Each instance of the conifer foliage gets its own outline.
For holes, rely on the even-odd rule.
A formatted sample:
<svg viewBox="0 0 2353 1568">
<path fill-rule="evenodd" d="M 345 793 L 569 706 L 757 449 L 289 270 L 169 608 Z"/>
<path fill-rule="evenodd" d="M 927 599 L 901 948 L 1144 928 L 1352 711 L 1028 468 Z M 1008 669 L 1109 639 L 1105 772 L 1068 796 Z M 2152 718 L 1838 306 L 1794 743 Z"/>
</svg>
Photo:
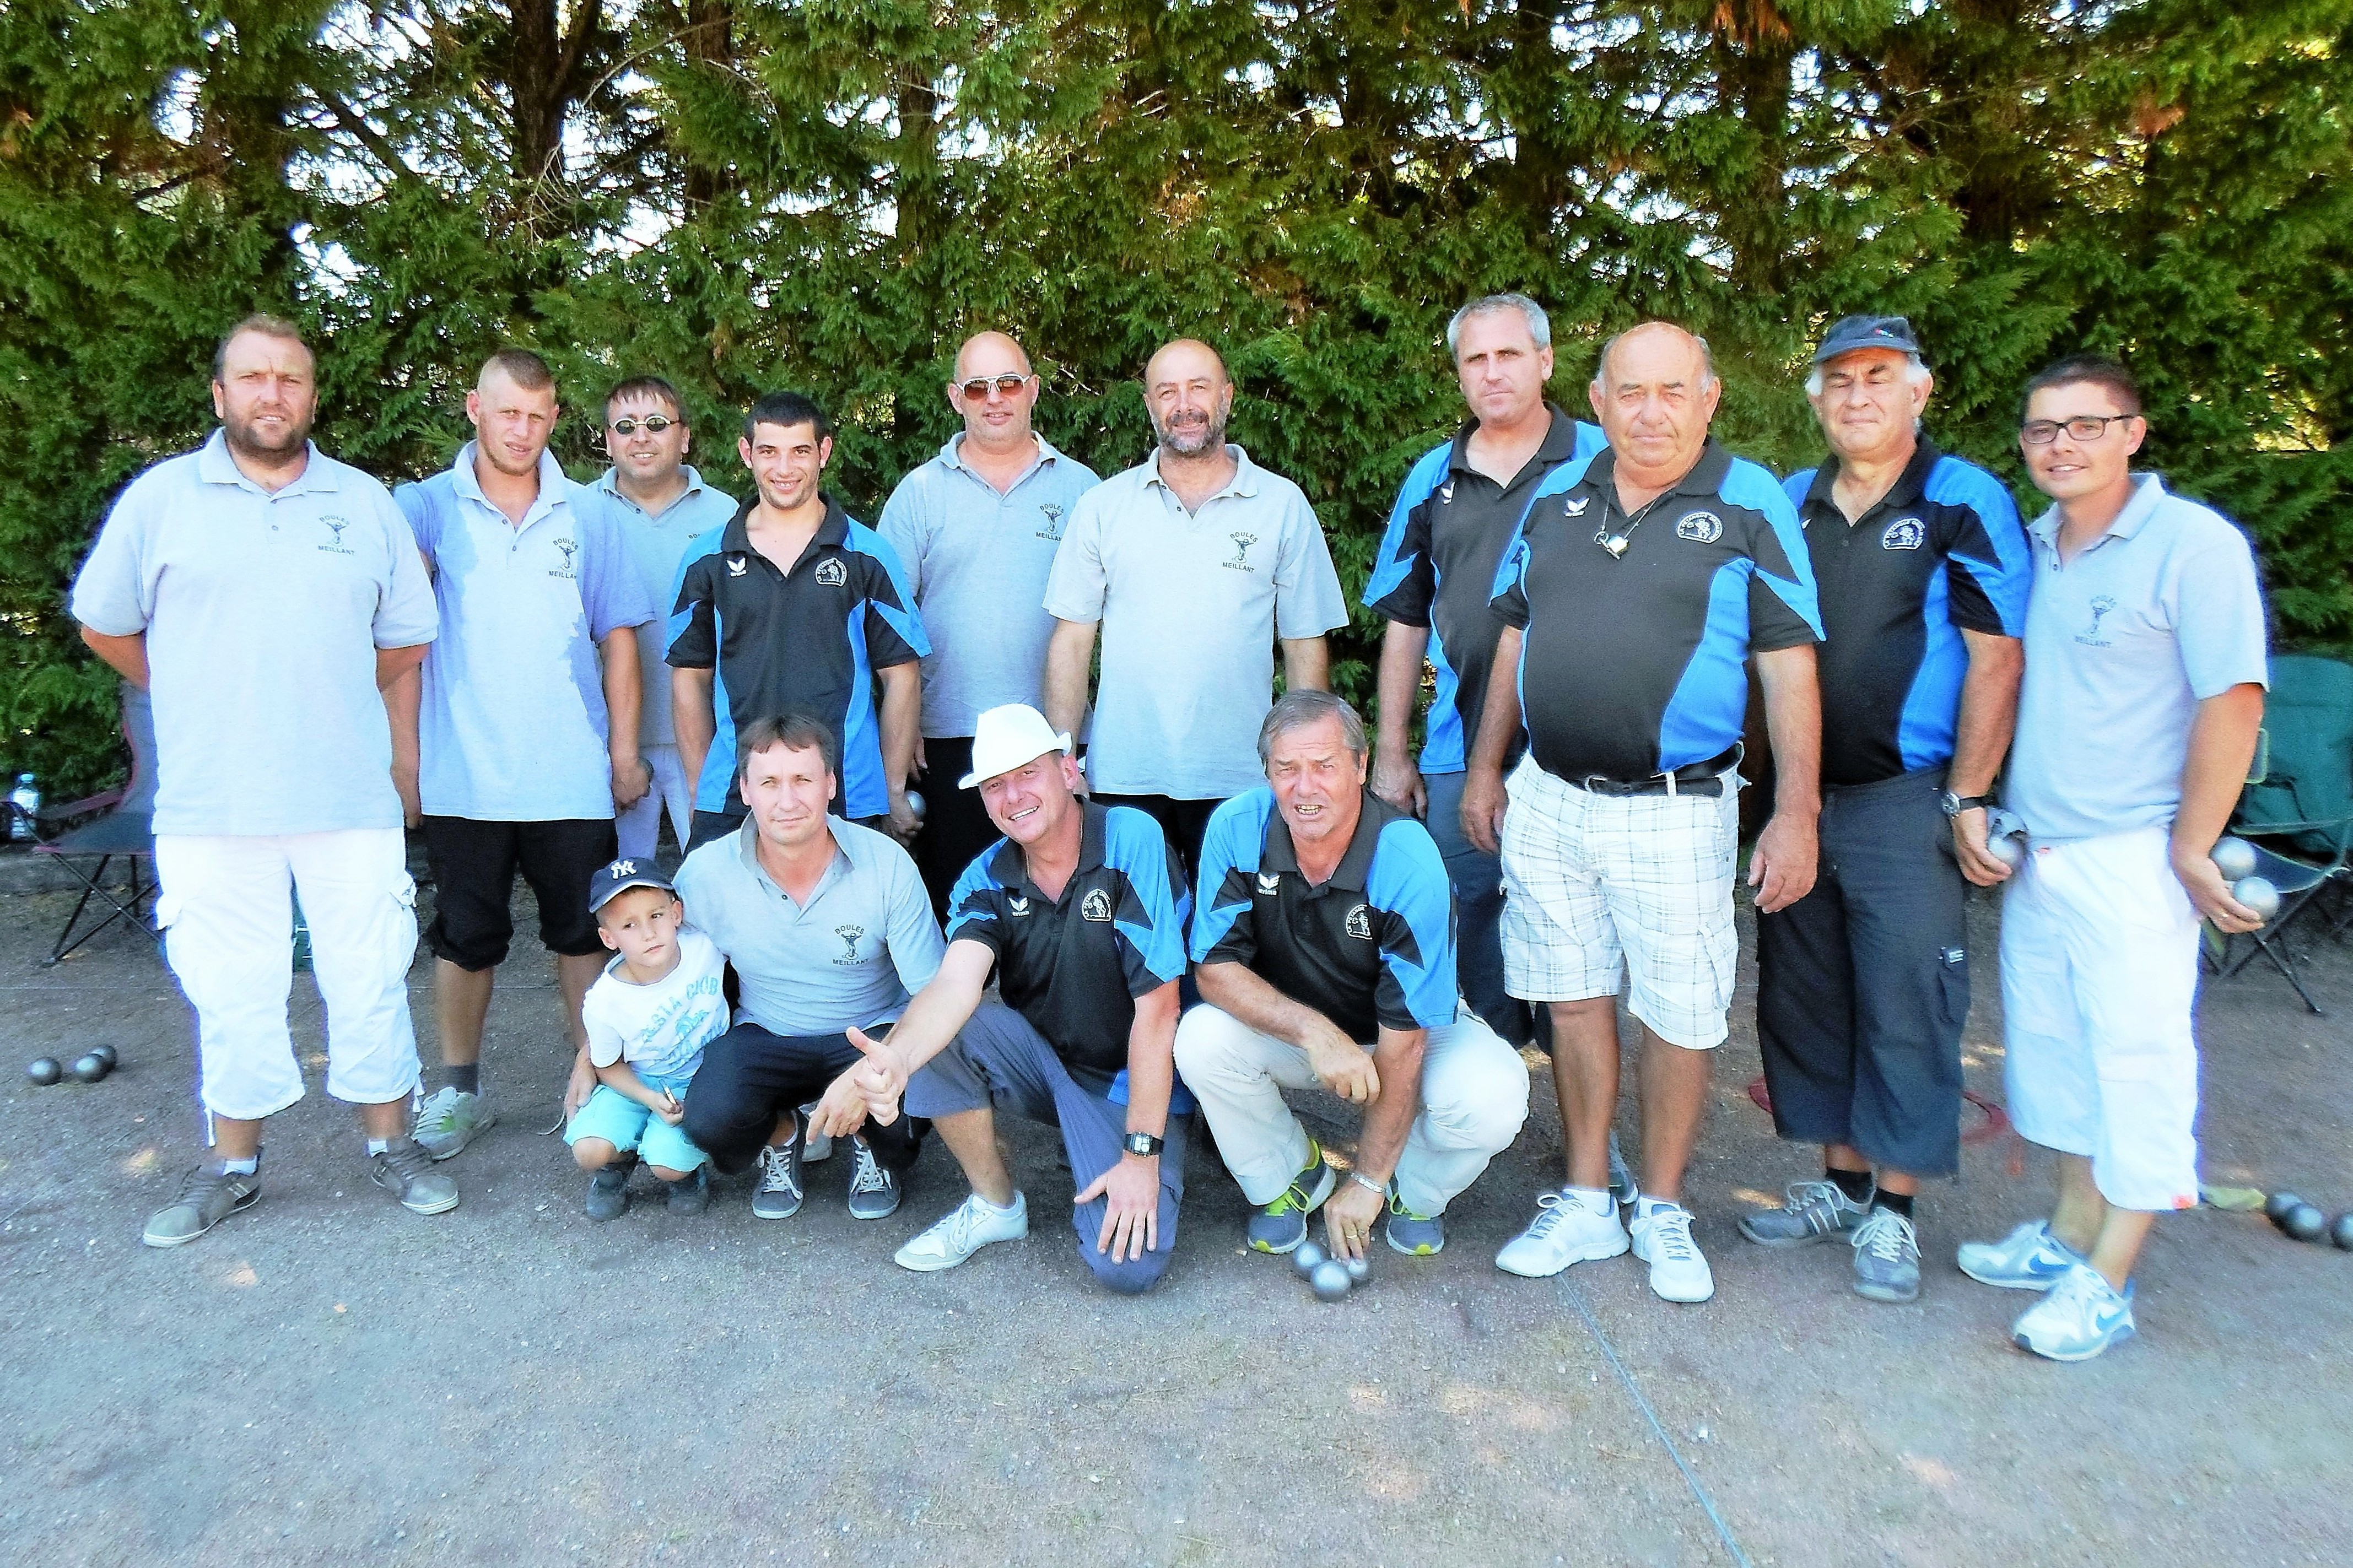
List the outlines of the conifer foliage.
<svg viewBox="0 0 2353 1568">
<path fill-rule="evenodd" d="M 212 414 L 203 370 L 217 331 L 255 307 L 294 314 L 322 343 L 322 445 L 393 481 L 446 463 L 462 437 L 461 389 L 481 355 L 509 341 L 547 353 L 568 394 L 558 452 L 578 476 L 596 468 L 597 395 L 612 378 L 650 368 L 687 388 L 704 468 L 739 487 L 729 411 L 777 385 L 813 390 L 843 423 L 831 486 L 861 516 L 954 428 L 941 391 L 956 342 L 983 325 L 1017 331 L 1039 357 L 1048 437 L 1106 473 L 1140 459 L 1149 435 L 1135 374 L 1158 341 L 1193 332 L 1225 349 L 1240 384 L 1232 437 L 1309 491 L 1353 589 L 1406 466 L 1459 417 L 1441 327 L 1465 297 L 1520 288 L 1553 310 L 1561 403 L 1577 410 L 1600 337 L 1651 314 L 1683 320 L 1711 338 L 1727 384 L 1720 434 L 1784 472 L 1817 455 L 1799 387 L 1806 349 L 1830 318 L 1861 310 L 1910 313 L 1939 374 L 1933 432 L 2020 482 L 2012 439 L 2021 380 L 2062 351 L 2123 353 L 2151 388 L 2149 464 L 2254 531 L 2286 639 L 2353 644 L 2353 20 L 2340 0 L 2218 7 L 2190 0 L 15 0 L 0 8 L 0 765 L 76 789 L 118 770 L 111 678 L 79 648 L 63 593 L 112 495 L 143 464 L 200 440 Z M 1375 624 L 1361 616 L 1338 649 L 1342 689 L 1367 697 Z"/>
</svg>

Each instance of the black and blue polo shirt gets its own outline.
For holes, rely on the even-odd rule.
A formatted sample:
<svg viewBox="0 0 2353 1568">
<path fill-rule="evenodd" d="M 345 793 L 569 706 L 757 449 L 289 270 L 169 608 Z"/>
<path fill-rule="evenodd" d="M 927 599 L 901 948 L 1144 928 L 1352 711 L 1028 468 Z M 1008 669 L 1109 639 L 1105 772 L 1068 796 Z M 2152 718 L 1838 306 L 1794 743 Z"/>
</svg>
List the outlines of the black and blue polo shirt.
<svg viewBox="0 0 2353 1568">
<path fill-rule="evenodd" d="M 737 729 L 744 724 L 795 706 L 834 720 L 839 749 L 841 811 L 851 819 L 881 816 L 889 807 L 872 690 L 874 670 L 916 661 L 931 651 L 901 563 L 890 545 L 826 497 L 824 521 L 789 571 L 781 571 L 750 544 L 746 521 L 758 498 L 745 500 L 732 520 L 688 545 L 673 593 L 666 658 L 672 668 L 714 669 L 713 708 L 719 722 L 695 792 L 697 811 L 733 811 Z"/>
<path fill-rule="evenodd" d="M 1988 471 L 1939 451 L 1923 437 L 1900 478 L 1884 498 L 1852 524 L 1834 501 L 1837 458 L 1789 477 L 1783 489 L 1799 511 L 1827 636 L 1819 664 L 1822 700 L 1822 780 L 1830 788 L 1867 784 L 1950 762 L 1954 751 L 1960 697 L 1969 661 L 1963 630 L 2022 638 L 2032 564 L 2021 519 L 2008 490 Z"/>
<path fill-rule="evenodd" d="M 1451 893 L 1444 861 L 1424 825 L 1366 791 L 1361 793 L 1361 816 L 1347 849 L 1328 881 L 1314 885 L 1301 873 L 1292 838 L 1268 786 L 1226 801 L 1209 820 L 1201 854 L 1198 910 L 1193 925 L 1192 953 L 1197 963 L 1240 963 L 1286 996 L 1315 1009 L 1359 1043 L 1372 1043 L 1379 1029 L 1441 1028 L 1455 1021 L 1458 997 Z"/>
<path fill-rule="evenodd" d="M 1504 621 L 1525 630 L 1518 681 L 1533 755 L 1546 771 L 1571 783 L 1592 775 L 1630 784 L 1727 754 L 1742 736 L 1748 693 L 1747 654 L 1815 643 L 1821 636 L 1816 593 L 1795 510 L 1766 468 L 1733 456 L 1711 437 L 1690 471 L 1673 487 L 1629 516 L 1619 507 L 1612 451 L 1562 466 L 1540 485 L 1498 570 L 1493 604 Z"/>
<path fill-rule="evenodd" d="M 1000 997 L 1038 1029 L 1075 1078 L 1102 1089 L 1126 1067 L 1135 1000 L 1186 973 L 1184 926 L 1192 903 L 1159 823 L 1140 809 L 1084 802 L 1080 862 L 1059 900 L 1047 898 L 1030 879 L 1020 846 L 1002 837 L 971 863 L 950 893 L 946 940 L 980 942 L 995 955 Z"/>
<path fill-rule="evenodd" d="M 1534 490 L 1544 477 L 1564 463 L 1590 457 L 1606 446 L 1602 431 L 1548 405 L 1552 421 L 1542 447 L 1508 483 L 1499 483 L 1471 466 L 1467 447 L 1479 421 L 1468 420 L 1452 439 L 1424 455 L 1410 469 L 1397 499 L 1363 597 L 1366 606 L 1389 620 L 1430 630 L 1427 654 L 1436 680 L 1419 764 L 1423 773 L 1460 773 L 1467 766 L 1503 623 L 1490 605 L 1498 564 Z"/>
</svg>

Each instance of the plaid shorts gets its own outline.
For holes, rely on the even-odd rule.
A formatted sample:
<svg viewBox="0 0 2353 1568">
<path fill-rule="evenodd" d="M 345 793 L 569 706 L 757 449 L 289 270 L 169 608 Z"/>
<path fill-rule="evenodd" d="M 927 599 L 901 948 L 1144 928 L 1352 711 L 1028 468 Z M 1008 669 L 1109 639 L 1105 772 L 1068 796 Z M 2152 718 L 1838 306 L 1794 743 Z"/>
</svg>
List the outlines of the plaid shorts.
<svg viewBox="0 0 2353 1568">
<path fill-rule="evenodd" d="M 1515 997 L 1539 1003 L 1615 995 L 1630 975 L 1630 1011 L 1662 1038 L 1686 1048 L 1710 1048 L 1725 1041 L 1737 956 L 1733 893 L 1738 828 L 1737 777 L 1727 773 L 1721 795 L 1607 795 L 1574 787 L 1540 768 L 1531 756 L 1511 775 L 1501 844 L 1505 901 L 1501 928 L 1508 991 Z"/>
</svg>

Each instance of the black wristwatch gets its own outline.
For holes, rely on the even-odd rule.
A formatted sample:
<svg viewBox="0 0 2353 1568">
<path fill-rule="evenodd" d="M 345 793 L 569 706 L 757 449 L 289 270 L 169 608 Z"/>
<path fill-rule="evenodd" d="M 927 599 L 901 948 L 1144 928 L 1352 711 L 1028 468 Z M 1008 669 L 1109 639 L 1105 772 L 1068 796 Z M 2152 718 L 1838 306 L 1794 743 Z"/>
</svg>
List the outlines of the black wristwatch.
<svg viewBox="0 0 2353 1568">
<path fill-rule="evenodd" d="M 1129 1132 L 1124 1136 L 1122 1146 L 1125 1152 L 1146 1157 L 1153 1157 L 1160 1154 L 1164 1146 L 1164 1139 L 1145 1132 Z"/>
<path fill-rule="evenodd" d="M 1994 803 L 1990 795 L 1961 796 L 1947 789 L 1941 793 L 1940 803 L 1944 813 L 1948 818 L 1955 817 L 1967 810 L 1989 808 Z"/>
</svg>

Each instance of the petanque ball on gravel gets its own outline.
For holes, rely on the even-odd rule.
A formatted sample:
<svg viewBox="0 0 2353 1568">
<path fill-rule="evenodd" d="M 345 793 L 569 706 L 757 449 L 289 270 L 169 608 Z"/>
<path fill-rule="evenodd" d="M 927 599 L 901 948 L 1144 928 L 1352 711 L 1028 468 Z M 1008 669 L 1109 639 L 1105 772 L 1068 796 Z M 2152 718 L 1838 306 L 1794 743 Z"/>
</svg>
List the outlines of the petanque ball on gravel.
<svg viewBox="0 0 2353 1568">
<path fill-rule="evenodd" d="M 75 1061 L 71 1069 L 75 1078 L 85 1084 L 94 1084 L 104 1079 L 110 1070 L 110 1063 L 93 1052 L 83 1056 Z"/>
<path fill-rule="evenodd" d="M 1369 1277 L 1369 1259 L 1366 1258 L 1340 1259 L 1353 1284 L 1363 1284 Z"/>
<path fill-rule="evenodd" d="M 88 1055 L 101 1058 L 111 1071 L 120 1065 L 119 1054 L 115 1047 L 110 1044 L 101 1044 L 93 1047 Z"/>
<path fill-rule="evenodd" d="M 2296 1194 L 2284 1190 L 2271 1194 L 2264 1203 L 2264 1214 L 2275 1224 L 2281 1223 L 2291 1210 L 2303 1205 L 2303 1200 Z"/>
<path fill-rule="evenodd" d="M 2328 1217 L 2316 1206 L 2303 1203 L 2288 1212 L 2281 1222 L 2281 1229 L 2298 1241 L 2314 1242 L 2322 1239 L 2328 1230 Z"/>
<path fill-rule="evenodd" d="M 30 1061 L 26 1070 L 27 1079 L 37 1087 L 51 1087 L 62 1080 L 65 1069 L 55 1058 L 42 1057 Z"/>
<path fill-rule="evenodd" d="M 1327 1258 L 1324 1249 L 1312 1240 L 1303 1240 L 1291 1255 L 1292 1267 L 1303 1278 L 1312 1276 L 1315 1269 Z"/>
<path fill-rule="evenodd" d="M 1353 1283 L 1344 1264 L 1336 1259 L 1326 1258 L 1316 1267 L 1310 1277 L 1313 1289 L 1319 1300 L 1328 1302 L 1340 1300 L 1348 1294 Z"/>
<path fill-rule="evenodd" d="M 2353 1211 L 2337 1217 L 2330 1226 L 2328 1234 L 2331 1241 L 2340 1249 L 2353 1251 Z"/>
</svg>

